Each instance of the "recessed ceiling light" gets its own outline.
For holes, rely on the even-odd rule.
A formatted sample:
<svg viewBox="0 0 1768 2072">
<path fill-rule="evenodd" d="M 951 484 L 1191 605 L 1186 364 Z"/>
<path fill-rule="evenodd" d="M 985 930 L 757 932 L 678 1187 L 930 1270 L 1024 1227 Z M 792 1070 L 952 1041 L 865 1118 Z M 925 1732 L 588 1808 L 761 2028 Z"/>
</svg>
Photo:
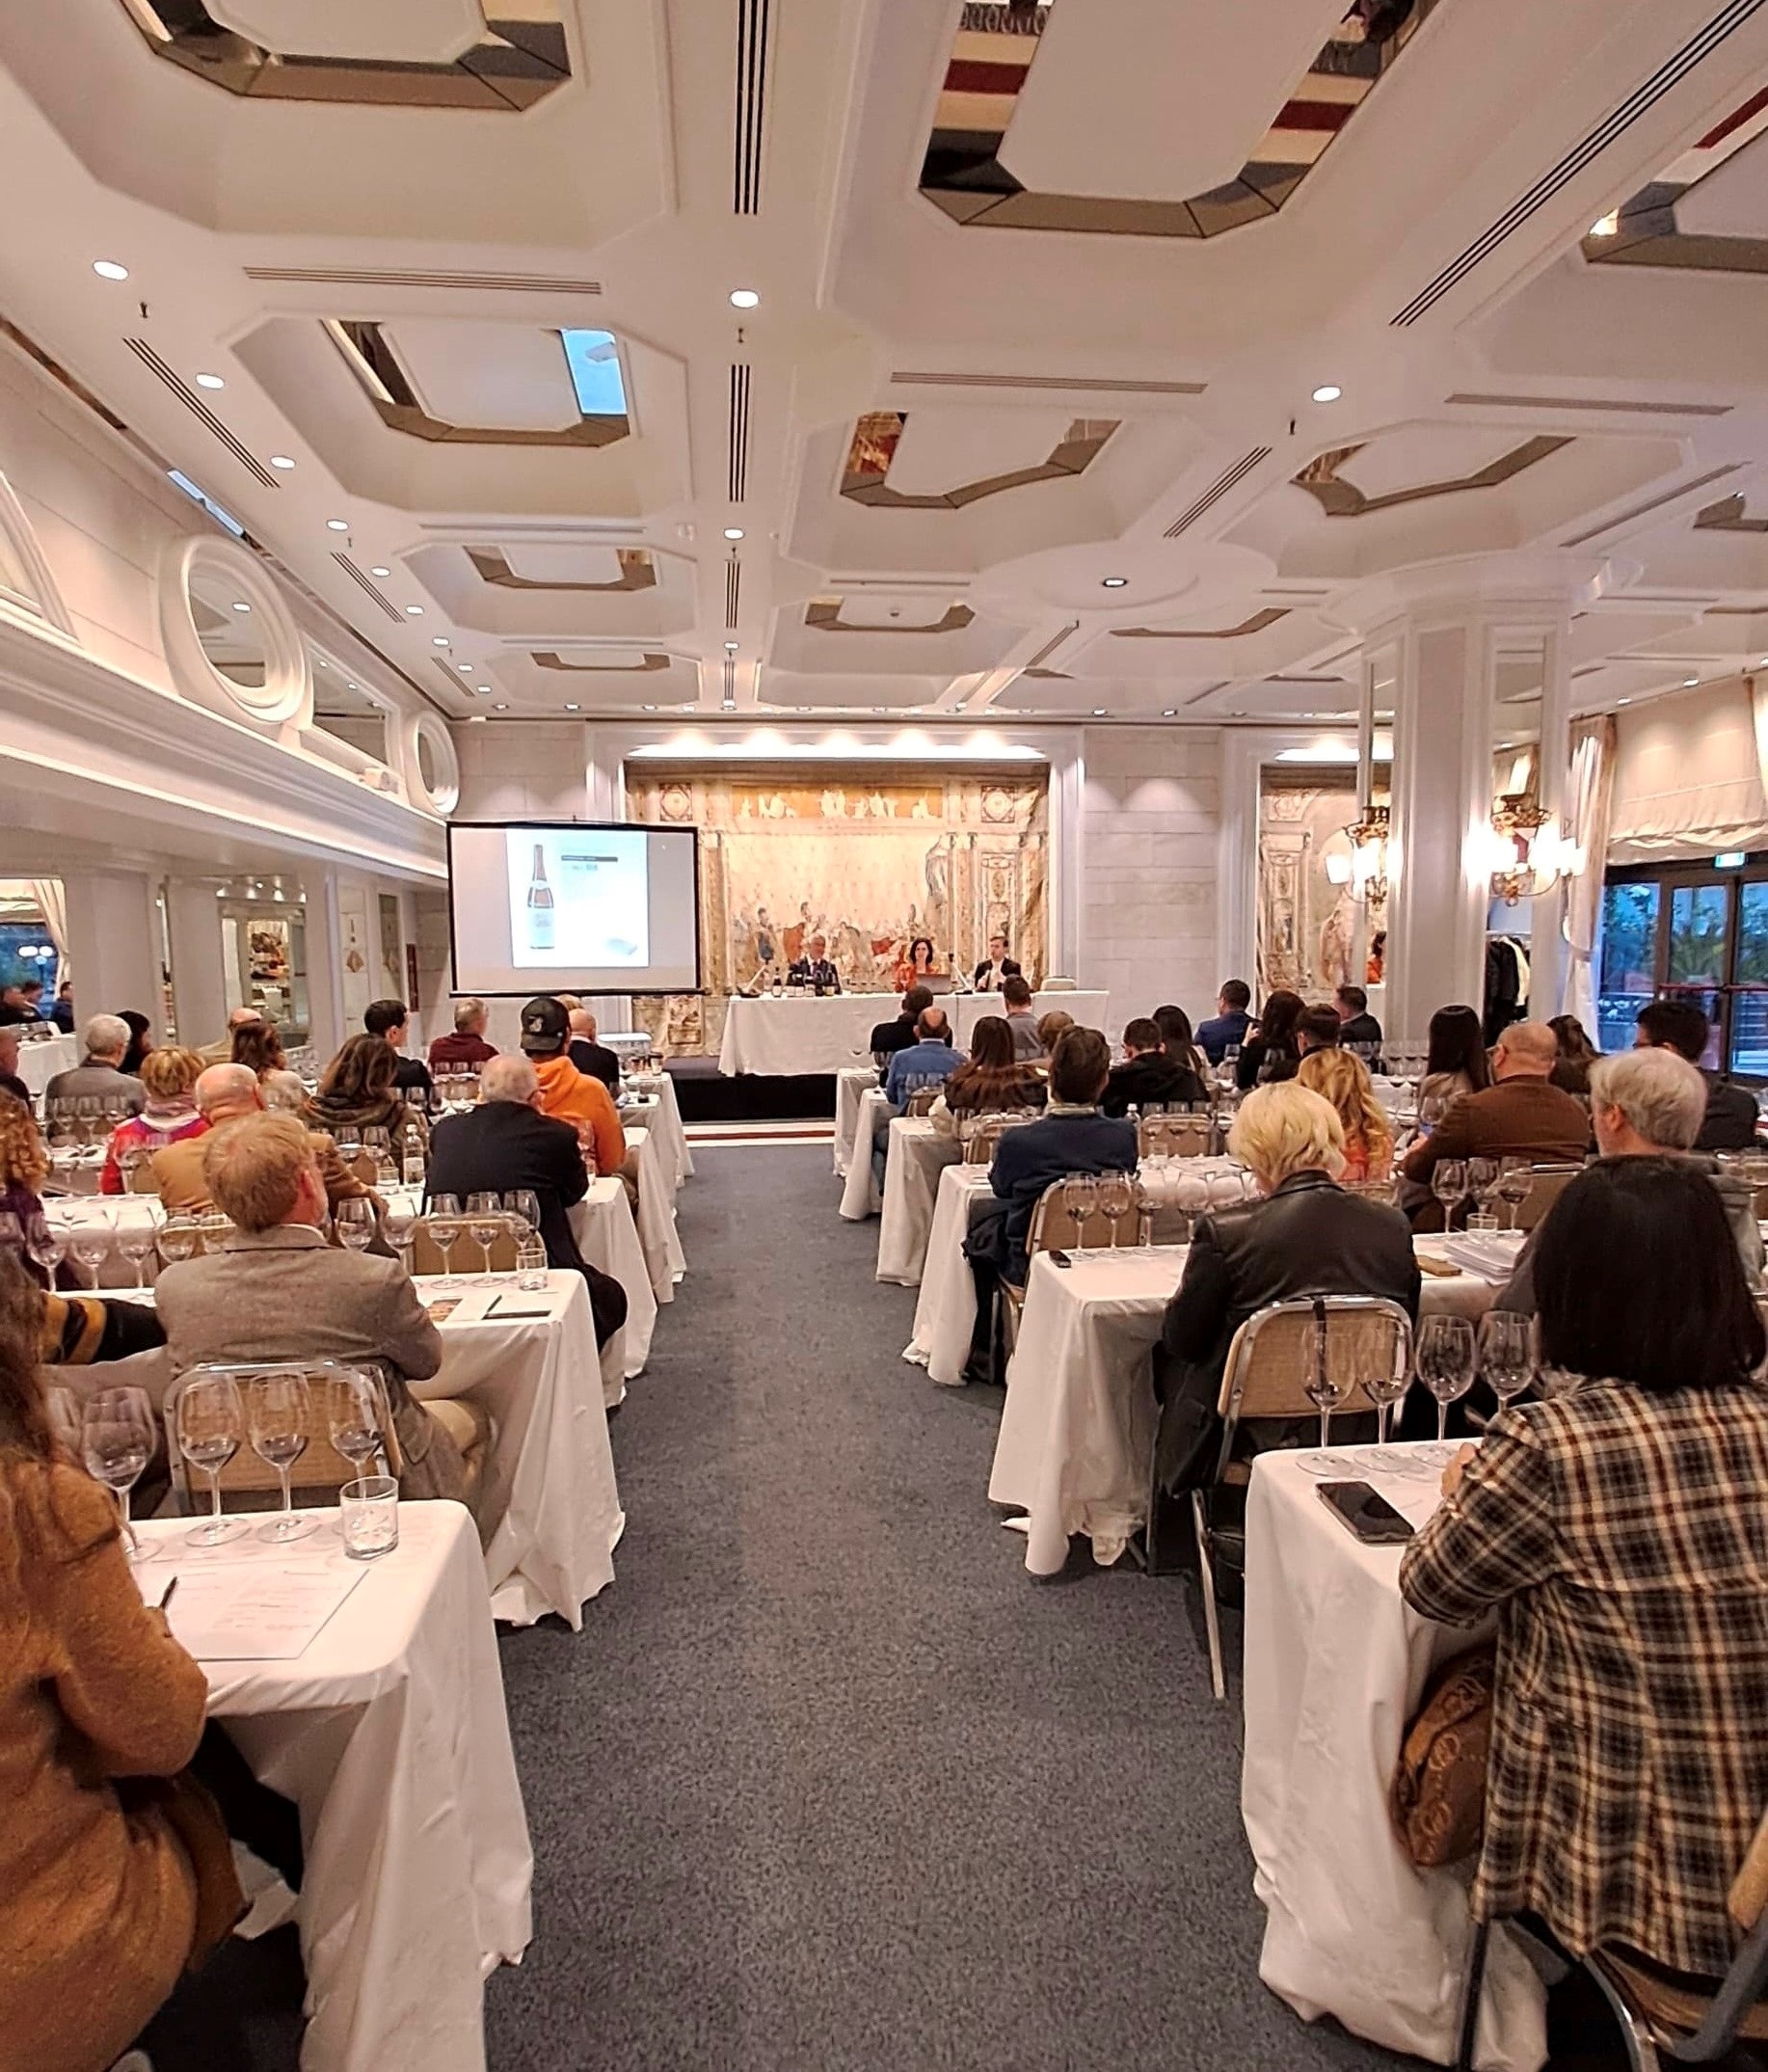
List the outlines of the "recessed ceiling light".
<svg viewBox="0 0 1768 2072">
<path fill-rule="evenodd" d="M 736 702 L 734 698 L 728 698 L 721 701 L 723 710 L 729 712 L 736 710 Z"/>
<path fill-rule="evenodd" d="M 348 681 L 346 686 L 347 689 L 354 691 L 360 687 L 355 681 Z"/>
<path fill-rule="evenodd" d="M 225 389 L 226 383 L 224 377 L 208 372 L 199 372 L 195 377 L 196 385 L 200 388 L 211 390 L 219 390 Z"/>
<path fill-rule="evenodd" d="M 744 528 L 737 526 L 724 527 L 724 537 L 729 541 L 740 541 L 745 537 Z"/>
<path fill-rule="evenodd" d="M 1623 707 L 1628 705 L 1632 702 L 1630 698 L 1621 698 L 1617 701 L 1618 705 Z"/>
<path fill-rule="evenodd" d="M 1177 709 L 1164 709 L 1161 716 L 1177 716 Z"/>
<path fill-rule="evenodd" d="M 375 578 L 385 579 L 390 576 L 390 569 L 385 566 L 376 565 L 372 567 L 370 572 Z"/>
<path fill-rule="evenodd" d="M 237 613 L 249 613 L 252 607 L 248 602 L 236 601 L 232 605 L 231 608 Z"/>
<path fill-rule="evenodd" d="M 1591 227 L 1589 234 L 1594 237 L 1608 237 L 1616 234 L 1619 227 L 1618 211 L 1611 211 L 1595 220 Z"/>
<path fill-rule="evenodd" d="M 1121 576 L 1110 576 L 1102 579 L 1102 587 L 1112 589 L 1126 586 L 1128 579 Z"/>
<path fill-rule="evenodd" d="M 580 705 L 573 702 L 567 702 L 563 708 L 568 712 L 576 712 L 580 710 Z"/>
<path fill-rule="evenodd" d="M 494 710 L 498 711 L 507 711 L 509 708 L 507 701 L 498 701 L 494 704 Z"/>
<path fill-rule="evenodd" d="M 128 269 L 121 263 L 111 259 L 101 259 L 94 262 L 93 267 L 94 272 L 105 280 L 116 282 L 126 281 L 129 277 Z"/>
<path fill-rule="evenodd" d="M 1697 687 L 1701 679 L 1697 677 L 1693 677 L 1683 680 L 1683 687 Z"/>
<path fill-rule="evenodd" d="M 760 298 L 759 292 L 750 288 L 739 288 L 731 291 L 729 299 L 733 307 L 742 309 L 750 309 L 759 306 Z"/>
<path fill-rule="evenodd" d="M 463 661 L 456 664 L 459 671 L 464 674 L 471 674 L 475 665 L 469 662 Z"/>
<path fill-rule="evenodd" d="M 432 644 L 440 648 L 447 648 L 450 644 L 448 637 L 442 635 L 432 636 Z"/>
<path fill-rule="evenodd" d="M 319 669 L 324 669 L 330 666 L 327 660 L 323 658 L 315 658 L 316 665 Z"/>
<path fill-rule="evenodd" d="M 415 617 L 423 615 L 423 606 L 415 605 L 408 605 L 405 608 L 407 615 Z"/>
<path fill-rule="evenodd" d="M 469 714 L 469 723 L 475 723 L 479 724 L 488 723 L 487 715 L 482 714 Z"/>
<path fill-rule="evenodd" d="M 727 652 L 734 653 L 737 651 L 739 646 L 738 642 L 735 640 L 728 640 L 723 644 Z"/>
<path fill-rule="evenodd" d="M 334 518 L 327 521 L 328 529 L 341 532 L 349 530 L 349 522 L 340 518 Z"/>
<path fill-rule="evenodd" d="M 1107 716 L 1107 709 L 1101 708 L 1093 709 L 1092 716 Z"/>
<path fill-rule="evenodd" d="M 274 468 L 284 471 L 291 470 L 295 467 L 296 463 L 293 457 L 281 454 L 275 454 L 270 457 L 270 465 Z"/>
<path fill-rule="evenodd" d="M 655 713 L 657 709 L 655 704 L 646 704 L 641 707 L 641 710 L 647 713 Z"/>
<path fill-rule="evenodd" d="M 493 686 L 486 685 L 478 685 L 474 686 L 476 695 L 491 695 Z"/>
<path fill-rule="evenodd" d="M 1312 399 L 1315 403 L 1324 404 L 1334 402 L 1342 396 L 1342 388 L 1335 384 L 1323 384 L 1312 390 Z"/>
</svg>

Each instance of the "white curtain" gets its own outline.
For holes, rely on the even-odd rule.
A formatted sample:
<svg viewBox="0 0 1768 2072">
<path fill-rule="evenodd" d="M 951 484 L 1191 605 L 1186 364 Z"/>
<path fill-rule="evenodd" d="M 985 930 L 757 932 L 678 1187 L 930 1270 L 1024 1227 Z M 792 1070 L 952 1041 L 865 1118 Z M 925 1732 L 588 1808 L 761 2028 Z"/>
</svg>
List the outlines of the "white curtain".
<svg viewBox="0 0 1768 2072">
<path fill-rule="evenodd" d="M 63 881 L 51 878 L 29 880 L 30 888 L 45 920 L 47 931 L 57 953 L 56 982 L 50 997 L 70 975 L 68 959 L 66 894 Z"/>
<path fill-rule="evenodd" d="M 1596 988 L 1594 963 L 1612 819 L 1618 731 L 1614 716 L 1602 715 L 1573 724 L 1567 819 L 1569 837 L 1585 853 L 1585 869 L 1569 883 L 1566 912 L 1566 929 L 1569 955 L 1566 1008 L 1594 1034 L 1596 1024 Z"/>
<path fill-rule="evenodd" d="M 1680 696 L 1669 697 L 1619 715 L 1609 862 L 1633 862 L 1700 857 L 1720 851 L 1768 847 L 1768 796 L 1759 754 L 1765 723 L 1750 685 L 1740 677 Z"/>
</svg>

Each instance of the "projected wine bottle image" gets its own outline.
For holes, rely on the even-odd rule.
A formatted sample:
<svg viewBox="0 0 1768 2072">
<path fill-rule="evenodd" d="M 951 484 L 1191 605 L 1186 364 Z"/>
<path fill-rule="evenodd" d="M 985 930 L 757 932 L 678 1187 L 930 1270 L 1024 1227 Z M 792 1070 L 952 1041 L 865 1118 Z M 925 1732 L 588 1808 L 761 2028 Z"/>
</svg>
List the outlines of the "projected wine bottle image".
<svg viewBox="0 0 1768 2072">
<path fill-rule="evenodd" d="M 533 871 L 527 894 L 527 947 L 534 951 L 551 951 L 554 946 L 554 895 L 547 877 L 543 845 L 535 844 L 533 849 Z"/>
</svg>

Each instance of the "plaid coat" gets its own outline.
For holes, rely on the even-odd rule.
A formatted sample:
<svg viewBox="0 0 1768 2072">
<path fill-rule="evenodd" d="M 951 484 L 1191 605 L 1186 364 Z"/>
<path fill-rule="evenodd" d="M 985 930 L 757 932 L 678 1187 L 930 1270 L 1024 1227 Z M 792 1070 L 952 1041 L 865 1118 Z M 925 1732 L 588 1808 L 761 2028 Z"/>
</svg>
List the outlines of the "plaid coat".
<svg viewBox="0 0 1768 2072">
<path fill-rule="evenodd" d="M 1455 1493 L 1406 1549 L 1400 1587 L 1413 1608 L 1437 1621 L 1467 1626 L 1496 1608 L 1500 1638 L 1484 1845 L 1471 1899 L 1477 1919 L 1534 1909 L 1576 1954 L 1618 1941 L 1677 1970 L 1720 1976 L 1736 1947 L 1724 1902 L 1768 1800 L 1768 1391 L 1747 1385 L 1656 1394 L 1620 1382 L 1591 1382 L 1572 1394 L 1505 1411 Z"/>
</svg>

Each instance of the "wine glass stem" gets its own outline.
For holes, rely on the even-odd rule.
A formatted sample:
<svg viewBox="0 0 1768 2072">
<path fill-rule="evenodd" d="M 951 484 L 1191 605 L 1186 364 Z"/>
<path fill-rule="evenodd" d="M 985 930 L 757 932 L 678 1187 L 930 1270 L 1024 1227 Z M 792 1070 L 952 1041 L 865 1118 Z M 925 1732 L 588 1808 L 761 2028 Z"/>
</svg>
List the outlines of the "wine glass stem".
<svg viewBox="0 0 1768 2072">
<path fill-rule="evenodd" d="M 1447 1404 L 1439 1400 L 1438 1407 L 1437 1429 L 1436 1437 L 1439 1443 L 1445 1440 L 1446 1435 Z"/>
<path fill-rule="evenodd" d="M 483 1278 L 486 1283 L 490 1283 L 492 1278 L 491 1248 L 481 1242 L 479 1248 L 481 1251 L 483 1262 Z"/>
<path fill-rule="evenodd" d="M 285 1520 L 292 1516 L 292 1500 L 289 1466 L 280 1466 L 278 1470 L 281 1484 L 281 1513 Z"/>
<path fill-rule="evenodd" d="M 1387 1443 L 1388 1436 L 1389 1407 L 1385 1402 L 1378 1406 L 1378 1444 L 1383 1446 Z"/>
<path fill-rule="evenodd" d="M 1330 1413 L 1324 1409 L 1320 1412 L 1320 1438 L 1319 1442 L 1322 1449 L 1329 1447 L 1329 1432 Z"/>
<path fill-rule="evenodd" d="M 219 1467 L 205 1468 L 210 1487 L 210 1520 L 219 1520 L 222 1516 L 222 1508 Z"/>
</svg>

